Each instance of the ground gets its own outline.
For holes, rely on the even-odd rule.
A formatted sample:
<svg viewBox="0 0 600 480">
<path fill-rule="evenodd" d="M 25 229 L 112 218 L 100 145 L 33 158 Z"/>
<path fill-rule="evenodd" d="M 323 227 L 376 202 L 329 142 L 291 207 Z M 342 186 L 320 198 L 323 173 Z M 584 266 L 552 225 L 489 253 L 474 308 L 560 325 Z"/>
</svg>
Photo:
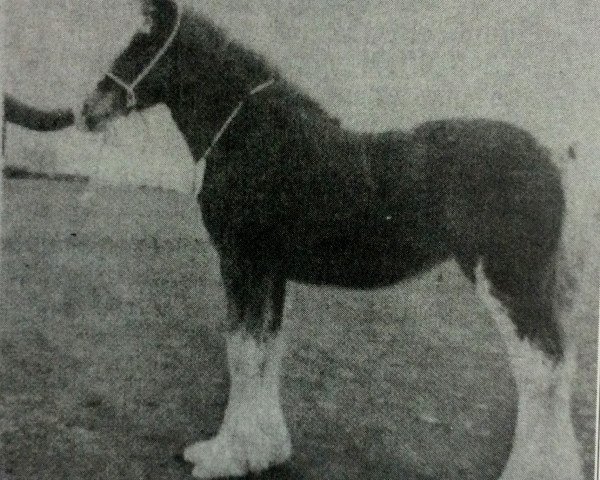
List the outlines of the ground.
<svg viewBox="0 0 600 480">
<path fill-rule="evenodd" d="M 82 181 L 4 180 L 0 345 L 0 479 L 189 480 L 191 467 L 181 460 L 183 446 L 215 433 L 224 410 L 228 385 L 223 345 L 216 328 L 224 310 L 216 256 L 201 225 L 198 210 L 192 199 L 179 193 L 148 188 L 100 187 Z M 492 479 L 498 476 L 508 456 L 516 411 L 516 392 L 502 344 L 493 323 L 454 264 L 445 264 L 421 277 L 379 292 L 361 292 L 290 285 L 285 317 L 293 339 L 285 363 L 283 402 L 295 449 L 291 464 L 267 473 L 263 478 L 320 479 Z M 577 324 L 580 370 L 574 386 L 574 421 L 586 463 L 586 476 L 592 478 L 594 440 L 597 318 Z"/>
</svg>

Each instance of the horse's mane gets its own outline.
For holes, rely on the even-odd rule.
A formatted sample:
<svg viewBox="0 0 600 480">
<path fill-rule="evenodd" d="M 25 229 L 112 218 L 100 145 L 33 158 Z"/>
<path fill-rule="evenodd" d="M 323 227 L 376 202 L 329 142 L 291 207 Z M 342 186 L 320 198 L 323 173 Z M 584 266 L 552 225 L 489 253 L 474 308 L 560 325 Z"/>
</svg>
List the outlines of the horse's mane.
<svg viewBox="0 0 600 480">
<path fill-rule="evenodd" d="M 205 54 L 213 61 L 222 66 L 235 71 L 237 82 L 243 90 L 247 92 L 266 80 L 275 79 L 277 83 L 277 90 L 282 98 L 286 98 L 296 106 L 326 121 L 330 120 L 339 125 L 338 120 L 331 117 L 321 105 L 284 78 L 279 70 L 270 63 L 266 57 L 242 45 L 238 41 L 231 39 L 225 31 L 205 16 L 187 7 L 183 12 L 180 34 L 180 43 L 187 52 L 199 52 L 198 58 Z M 191 82 L 198 79 L 202 68 L 209 68 L 201 64 L 200 62 L 188 62 L 184 65 L 179 64 L 180 74 Z"/>
</svg>

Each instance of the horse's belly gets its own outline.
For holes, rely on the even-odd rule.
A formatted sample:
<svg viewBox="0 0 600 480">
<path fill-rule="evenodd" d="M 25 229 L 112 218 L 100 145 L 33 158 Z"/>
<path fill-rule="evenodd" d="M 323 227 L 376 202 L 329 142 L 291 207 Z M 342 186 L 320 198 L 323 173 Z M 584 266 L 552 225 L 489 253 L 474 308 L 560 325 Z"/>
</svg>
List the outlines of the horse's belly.
<svg viewBox="0 0 600 480">
<path fill-rule="evenodd" d="M 308 243 L 296 242 L 293 247 L 287 249 L 286 268 L 287 278 L 298 282 L 354 288 L 375 288 L 393 284 L 405 278 L 416 274 L 446 258 L 447 254 L 438 242 L 433 243 L 425 238 L 418 242 L 413 238 L 403 238 L 398 235 L 379 235 L 367 231 L 364 236 L 333 236 L 323 240 Z"/>
</svg>

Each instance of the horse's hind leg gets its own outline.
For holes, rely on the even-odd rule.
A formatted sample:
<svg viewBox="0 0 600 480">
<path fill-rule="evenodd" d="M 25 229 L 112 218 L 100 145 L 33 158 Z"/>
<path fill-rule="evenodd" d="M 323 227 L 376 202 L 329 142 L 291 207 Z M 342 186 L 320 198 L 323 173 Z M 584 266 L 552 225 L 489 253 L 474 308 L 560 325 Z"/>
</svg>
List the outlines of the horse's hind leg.
<svg viewBox="0 0 600 480">
<path fill-rule="evenodd" d="M 501 480 L 583 480 L 582 465 L 571 419 L 570 406 L 570 381 L 575 372 L 575 354 L 565 341 L 558 319 L 561 308 L 557 299 L 556 275 L 554 262 L 550 261 L 542 266 L 525 269 L 495 268 L 492 259 L 478 266 L 475 273 L 478 294 L 491 312 L 505 341 L 518 391 L 518 405 L 517 422 L 511 453 L 502 475 Z"/>
<path fill-rule="evenodd" d="M 222 273 L 227 297 L 227 327 L 225 335 L 230 379 L 230 393 L 222 424 L 216 436 L 212 440 L 199 442 L 185 449 L 184 458 L 194 464 L 193 475 L 198 478 L 213 478 L 242 475 L 263 470 L 286 461 L 291 455 L 291 445 L 280 402 L 279 390 L 281 361 L 284 353 L 284 335 L 281 329 L 284 298 L 285 280 L 268 269 L 261 268 L 248 262 L 234 262 L 232 258 L 222 256 Z"/>
</svg>

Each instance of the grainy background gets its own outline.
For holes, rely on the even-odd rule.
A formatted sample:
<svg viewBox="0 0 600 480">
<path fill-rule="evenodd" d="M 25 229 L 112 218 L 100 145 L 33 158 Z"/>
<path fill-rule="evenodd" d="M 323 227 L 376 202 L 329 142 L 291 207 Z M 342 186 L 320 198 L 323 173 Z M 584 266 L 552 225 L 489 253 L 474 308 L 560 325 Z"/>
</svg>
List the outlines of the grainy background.
<svg viewBox="0 0 600 480">
<path fill-rule="evenodd" d="M 92 176 L 91 183 L 4 179 L 0 321 L 0 468 L 16 479 L 189 479 L 189 468 L 174 457 L 186 443 L 216 432 L 228 390 L 222 345 L 214 329 L 222 313 L 222 296 L 214 255 L 190 198 L 175 191 L 131 187 L 147 184 L 189 192 L 192 162 L 165 109 L 159 108 L 140 117 L 117 122 L 109 135 L 93 136 L 73 131 L 41 135 L 9 127 L 6 163 L 44 172 L 79 173 Z M 595 1 L 338 1 L 195 1 L 195 5 L 237 38 L 263 52 L 291 78 L 354 129 L 408 128 L 426 119 L 454 116 L 483 116 L 504 119 L 525 127 L 553 148 L 565 174 L 570 209 L 568 232 L 574 250 L 598 250 L 600 197 L 600 107 L 597 80 L 600 76 L 600 5 Z M 296 449 L 293 465 L 264 478 L 408 478 L 492 479 L 497 477 L 508 455 L 515 413 L 515 392 L 504 350 L 492 323 L 453 264 L 446 264 L 421 278 L 372 294 L 292 285 L 286 311 L 295 338 L 286 363 L 284 403 Z M 3 70 L 6 90 L 39 107 L 78 106 L 140 22 L 136 0 L 22 0 L 3 3 L 7 45 Z M 580 370 L 574 384 L 574 419 L 590 479 L 593 459 L 597 334 L 597 278 L 590 278 L 582 316 L 569 325 L 580 347 Z M 568 145 L 574 145 L 578 159 L 563 158 Z"/>
</svg>

